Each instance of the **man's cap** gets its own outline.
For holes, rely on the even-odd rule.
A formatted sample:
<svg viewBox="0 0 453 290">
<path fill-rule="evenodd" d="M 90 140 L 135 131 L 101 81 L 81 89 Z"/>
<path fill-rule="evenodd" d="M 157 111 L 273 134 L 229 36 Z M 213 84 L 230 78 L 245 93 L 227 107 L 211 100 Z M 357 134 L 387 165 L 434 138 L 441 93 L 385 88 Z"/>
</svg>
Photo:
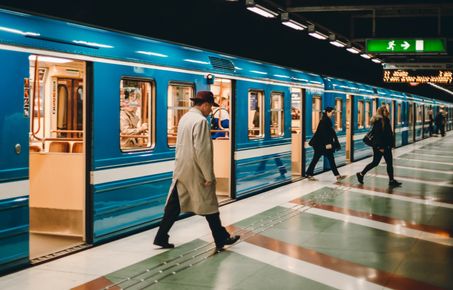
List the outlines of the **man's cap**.
<svg viewBox="0 0 453 290">
<path fill-rule="evenodd" d="M 215 107 L 219 107 L 219 105 L 218 104 L 214 102 L 214 96 L 212 92 L 210 91 L 198 91 L 195 97 L 193 98 L 189 98 L 193 101 L 198 101 L 207 102 L 211 104 Z"/>
<path fill-rule="evenodd" d="M 329 106 L 325 107 L 324 111 L 325 109 L 325 112 L 329 112 L 334 111 L 334 108 Z"/>
</svg>

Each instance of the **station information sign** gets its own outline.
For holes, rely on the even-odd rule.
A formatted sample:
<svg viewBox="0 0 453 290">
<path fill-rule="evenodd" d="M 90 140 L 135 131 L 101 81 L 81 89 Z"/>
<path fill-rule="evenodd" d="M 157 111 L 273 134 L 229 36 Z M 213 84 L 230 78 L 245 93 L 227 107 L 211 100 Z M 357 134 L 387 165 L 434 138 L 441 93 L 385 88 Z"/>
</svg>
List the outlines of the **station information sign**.
<svg viewBox="0 0 453 290">
<path fill-rule="evenodd" d="M 383 54 L 401 54 L 424 53 L 445 53 L 446 49 L 445 40 L 443 39 L 367 39 L 366 44 L 366 49 L 368 53 Z"/>
<path fill-rule="evenodd" d="M 394 70 L 384 69 L 383 81 L 390 83 L 427 83 L 427 82 L 443 84 L 451 84 L 453 80 L 453 71 L 449 70 L 418 70 L 414 71 L 410 70 Z"/>
</svg>

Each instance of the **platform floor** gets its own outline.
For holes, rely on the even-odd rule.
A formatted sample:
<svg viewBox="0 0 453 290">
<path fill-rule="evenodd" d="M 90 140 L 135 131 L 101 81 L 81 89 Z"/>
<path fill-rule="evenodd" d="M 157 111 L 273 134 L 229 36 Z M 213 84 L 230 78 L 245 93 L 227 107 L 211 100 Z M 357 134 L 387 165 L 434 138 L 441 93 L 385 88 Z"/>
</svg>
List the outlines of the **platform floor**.
<svg viewBox="0 0 453 290">
<path fill-rule="evenodd" d="M 339 168 L 341 173 L 350 176 L 341 183 L 335 183 L 331 171 L 318 175 L 319 181 L 301 181 L 221 207 L 221 219 L 230 231 L 242 234 L 241 241 L 222 252 L 215 254 L 208 226 L 204 218 L 195 216 L 177 222 L 171 232 L 171 241 L 178 246 L 171 250 L 161 250 L 151 245 L 156 229 L 138 234 L 0 278 L 0 289 L 105 289 L 218 289 L 438 289 L 453 289 L 453 136 L 450 132 L 445 138 L 432 138 L 394 150 L 396 178 L 404 184 L 397 188 L 389 188 L 384 163 L 366 176 L 364 185 L 358 184 L 354 174 L 370 162 L 370 158 Z"/>
</svg>

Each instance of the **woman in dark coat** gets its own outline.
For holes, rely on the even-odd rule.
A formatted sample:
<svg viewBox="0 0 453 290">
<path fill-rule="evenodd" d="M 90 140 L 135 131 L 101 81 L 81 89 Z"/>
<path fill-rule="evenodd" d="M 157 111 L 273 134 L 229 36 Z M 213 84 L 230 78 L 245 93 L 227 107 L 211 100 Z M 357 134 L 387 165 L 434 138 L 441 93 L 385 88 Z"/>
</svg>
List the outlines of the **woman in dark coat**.
<svg viewBox="0 0 453 290">
<path fill-rule="evenodd" d="M 319 123 L 316 131 L 309 143 L 314 149 L 314 155 L 312 160 L 307 170 L 306 174 L 308 179 L 313 181 L 317 179 L 313 178 L 314 169 L 321 156 L 325 156 L 328 160 L 330 164 L 331 169 L 338 181 L 346 177 L 341 175 L 340 175 L 337 169 L 334 158 L 333 154 L 335 150 L 340 150 L 341 148 L 340 144 L 337 137 L 336 133 L 332 126 L 331 118 L 335 110 L 331 107 L 326 107 L 322 117 Z"/>
<path fill-rule="evenodd" d="M 371 132 L 372 132 L 373 138 L 372 142 L 373 144 L 373 158 L 372 162 L 365 167 L 362 172 L 356 173 L 357 178 L 360 183 L 363 184 L 363 180 L 366 173 L 370 170 L 378 165 L 383 156 L 387 166 L 387 171 L 389 178 L 389 186 L 399 186 L 402 184 L 394 179 L 392 150 L 393 144 L 393 134 L 389 117 L 388 119 L 389 113 L 386 107 L 379 107 L 376 114 L 371 121 L 373 125 Z"/>
</svg>

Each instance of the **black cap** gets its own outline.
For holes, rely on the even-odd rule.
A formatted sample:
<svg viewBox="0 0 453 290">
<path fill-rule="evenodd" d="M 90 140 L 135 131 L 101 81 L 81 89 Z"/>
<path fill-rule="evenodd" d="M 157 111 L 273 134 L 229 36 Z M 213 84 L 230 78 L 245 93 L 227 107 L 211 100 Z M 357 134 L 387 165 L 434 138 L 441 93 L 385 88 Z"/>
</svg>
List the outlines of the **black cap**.
<svg viewBox="0 0 453 290">
<path fill-rule="evenodd" d="M 332 107 L 328 106 L 327 107 L 326 106 L 324 110 L 326 111 L 324 112 L 330 112 L 336 110 Z"/>
<path fill-rule="evenodd" d="M 189 98 L 193 101 L 201 101 L 202 103 L 207 102 L 211 104 L 215 107 L 219 107 L 219 105 L 218 104 L 214 102 L 214 97 L 212 92 L 210 91 L 198 91 L 195 97 L 193 98 Z"/>
</svg>

